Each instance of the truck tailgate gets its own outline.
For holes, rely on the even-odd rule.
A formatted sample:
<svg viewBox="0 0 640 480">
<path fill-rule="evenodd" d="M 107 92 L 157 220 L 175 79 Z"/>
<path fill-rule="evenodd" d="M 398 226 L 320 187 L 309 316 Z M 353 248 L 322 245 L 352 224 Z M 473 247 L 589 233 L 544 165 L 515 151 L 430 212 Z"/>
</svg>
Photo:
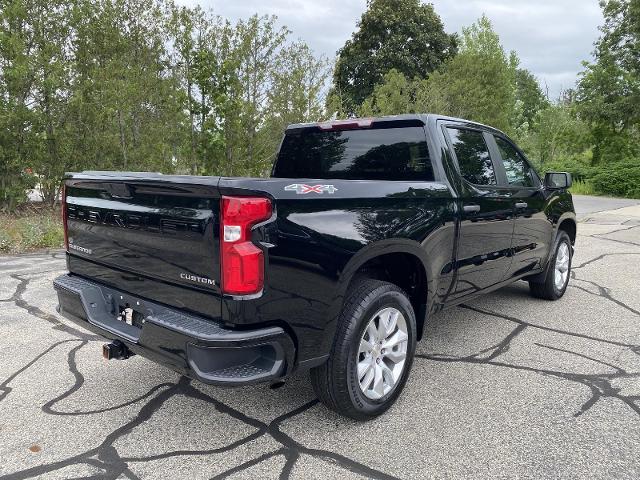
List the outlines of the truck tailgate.
<svg viewBox="0 0 640 480">
<path fill-rule="evenodd" d="M 219 256 L 219 196 L 216 177 L 188 177 L 147 174 L 143 176 L 132 174 L 75 175 L 66 181 L 66 212 L 71 272 L 80 259 L 93 263 L 91 272 L 100 272 L 100 265 L 111 271 L 120 271 L 142 282 L 146 279 L 219 296 L 220 261 Z M 155 298 L 160 302 L 167 299 Z"/>
</svg>

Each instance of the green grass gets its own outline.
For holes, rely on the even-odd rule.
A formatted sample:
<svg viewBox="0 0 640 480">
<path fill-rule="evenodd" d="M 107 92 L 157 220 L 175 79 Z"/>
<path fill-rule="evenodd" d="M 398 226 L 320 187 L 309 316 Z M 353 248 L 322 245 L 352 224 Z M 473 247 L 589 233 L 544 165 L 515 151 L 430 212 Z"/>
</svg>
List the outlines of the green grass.
<svg viewBox="0 0 640 480">
<path fill-rule="evenodd" d="M 59 248 L 63 247 L 64 237 L 63 230 L 59 212 L 47 209 L 30 209 L 14 214 L 0 214 L 0 253 L 7 254 L 21 253 L 40 249 Z"/>
<path fill-rule="evenodd" d="M 598 195 L 595 189 L 589 180 L 574 180 L 571 188 L 570 189 L 571 194 L 585 195 Z"/>
</svg>

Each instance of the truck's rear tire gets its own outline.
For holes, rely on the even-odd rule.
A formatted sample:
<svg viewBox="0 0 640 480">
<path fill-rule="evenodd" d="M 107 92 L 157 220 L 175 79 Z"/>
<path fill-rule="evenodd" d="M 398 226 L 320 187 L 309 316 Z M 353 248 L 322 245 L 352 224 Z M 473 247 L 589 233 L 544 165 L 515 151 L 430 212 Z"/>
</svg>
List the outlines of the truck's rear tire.
<svg viewBox="0 0 640 480">
<path fill-rule="evenodd" d="M 414 311 L 406 294 L 394 284 L 370 279 L 361 279 L 351 287 L 339 318 L 333 345 L 328 362 L 311 370 L 311 381 L 317 397 L 329 408 L 341 414 L 357 420 L 366 420 L 381 415 L 393 404 L 400 394 L 406 382 L 412 365 L 416 344 L 416 321 Z"/>
<path fill-rule="evenodd" d="M 565 292 L 569 282 L 572 256 L 572 248 L 571 241 L 567 233 L 562 230 L 558 232 L 554 246 L 554 252 L 547 267 L 544 278 L 540 281 L 529 280 L 530 291 L 533 297 L 550 300 L 556 300 L 562 297 Z"/>
</svg>

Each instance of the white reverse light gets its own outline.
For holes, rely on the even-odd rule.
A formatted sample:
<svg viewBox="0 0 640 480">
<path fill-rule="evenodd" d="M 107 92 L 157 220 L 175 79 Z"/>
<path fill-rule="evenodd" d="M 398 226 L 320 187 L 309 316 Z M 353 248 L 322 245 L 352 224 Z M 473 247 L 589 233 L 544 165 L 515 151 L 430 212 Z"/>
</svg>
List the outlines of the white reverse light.
<svg viewBox="0 0 640 480">
<path fill-rule="evenodd" d="M 229 225 L 224 225 L 224 231 L 223 238 L 225 242 L 234 242 L 240 240 L 241 236 L 241 226 Z"/>
</svg>

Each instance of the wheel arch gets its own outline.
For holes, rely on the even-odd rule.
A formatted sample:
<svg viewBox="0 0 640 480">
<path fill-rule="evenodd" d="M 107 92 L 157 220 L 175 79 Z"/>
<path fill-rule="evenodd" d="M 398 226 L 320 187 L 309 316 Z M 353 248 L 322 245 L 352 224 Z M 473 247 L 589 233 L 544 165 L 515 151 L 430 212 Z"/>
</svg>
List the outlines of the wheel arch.
<svg viewBox="0 0 640 480">
<path fill-rule="evenodd" d="M 428 302 L 431 298 L 429 291 L 430 280 L 429 275 L 429 263 L 423 250 L 417 242 L 409 240 L 397 239 L 377 242 L 358 252 L 346 265 L 340 277 L 335 298 L 329 313 L 334 319 L 338 314 L 351 285 L 360 278 L 364 277 L 387 281 L 396 285 L 406 292 L 413 307 L 416 316 L 417 340 L 421 339 L 428 308 Z"/>
<path fill-rule="evenodd" d="M 566 212 L 560 215 L 554 225 L 553 234 L 551 241 L 549 245 L 549 250 L 544 263 L 544 271 L 540 275 L 545 275 L 551 259 L 554 253 L 554 249 L 556 242 L 557 236 L 560 231 L 565 231 L 569 236 L 573 246 L 575 243 L 577 232 L 577 225 L 575 213 L 571 212 Z M 535 276 L 531 278 L 544 278 L 539 276 Z"/>
<path fill-rule="evenodd" d="M 577 223 L 575 217 L 569 216 L 567 215 L 558 222 L 557 232 L 561 231 L 565 231 L 569 235 L 572 245 L 576 245 L 575 244 L 577 233 Z"/>
</svg>

